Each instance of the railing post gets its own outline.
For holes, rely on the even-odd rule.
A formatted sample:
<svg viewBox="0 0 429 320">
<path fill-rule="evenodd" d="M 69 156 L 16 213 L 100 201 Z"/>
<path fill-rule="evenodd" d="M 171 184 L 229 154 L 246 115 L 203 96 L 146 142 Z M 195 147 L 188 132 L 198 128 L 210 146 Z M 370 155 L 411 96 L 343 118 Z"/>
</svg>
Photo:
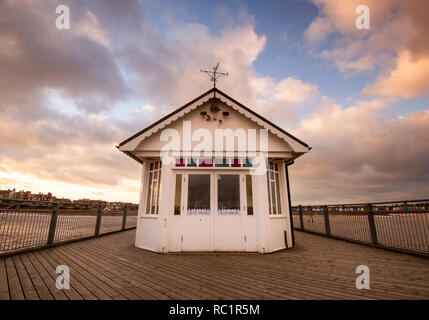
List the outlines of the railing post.
<svg viewBox="0 0 429 320">
<path fill-rule="evenodd" d="M 58 216 L 59 208 L 59 204 L 57 203 L 55 203 L 53 209 L 51 217 L 49 231 L 48 230 L 48 235 L 47 244 L 52 244 L 54 243 L 56 228 Z"/>
<path fill-rule="evenodd" d="M 299 212 L 298 210 L 299 215 L 301 230 L 304 230 L 304 225 L 302 211 L 302 207 L 300 204 L 298 207 Z"/>
<path fill-rule="evenodd" d="M 329 235 L 331 234 L 330 227 L 329 215 L 328 208 L 325 204 L 324 209 L 324 214 L 325 226 L 326 234 Z"/>
<path fill-rule="evenodd" d="M 125 230 L 126 225 L 127 211 L 127 205 L 125 205 L 124 208 L 123 216 L 122 225 L 122 230 Z"/>
<path fill-rule="evenodd" d="M 94 235 L 97 236 L 99 235 L 100 231 L 101 222 L 102 214 L 102 205 L 99 205 L 98 208 L 96 222 Z"/>
<path fill-rule="evenodd" d="M 367 208 L 367 212 L 369 227 L 371 238 L 372 245 L 373 244 L 378 244 L 378 242 L 375 224 L 373 213 L 372 204 L 368 203 Z"/>
</svg>

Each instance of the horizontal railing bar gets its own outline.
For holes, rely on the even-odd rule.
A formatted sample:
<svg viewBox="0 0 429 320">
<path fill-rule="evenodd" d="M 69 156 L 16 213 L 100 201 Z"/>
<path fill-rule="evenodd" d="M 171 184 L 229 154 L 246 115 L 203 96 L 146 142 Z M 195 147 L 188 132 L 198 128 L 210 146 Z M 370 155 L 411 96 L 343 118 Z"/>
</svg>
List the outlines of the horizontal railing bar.
<svg viewBox="0 0 429 320">
<path fill-rule="evenodd" d="M 428 202 L 429 205 L 429 199 L 418 199 L 416 200 L 406 200 L 386 201 L 373 202 L 355 203 L 335 204 L 327 204 L 307 205 L 300 205 L 303 207 L 321 207 L 326 206 L 330 207 L 343 206 L 365 206 L 369 204 L 369 203 L 373 205 L 386 204 L 408 203 L 423 202 Z M 294 208 L 298 207 L 298 205 L 294 205 L 296 206 L 291 206 Z"/>
<path fill-rule="evenodd" d="M 118 206 L 122 205 L 122 206 L 126 205 L 130 206 L 130 204 L 125 203 L 120 203 L 116 204 L 107 202 L 98 202 L 94 203 L 86 202 L 71 202 L 51 201 L 31 200 L 14 199 L 0 198 L 0 202 L 18 202 L 22 203 L 47 204 L 57 204 L 55 203 L 66 205 L 77 205 L 75 206 L 82 205 L 97 206 L 101 204 L 101 205 L 108 206 Z M 131 204 L 133 206 L 138 206 L 138 204 Z"/>
</svg>

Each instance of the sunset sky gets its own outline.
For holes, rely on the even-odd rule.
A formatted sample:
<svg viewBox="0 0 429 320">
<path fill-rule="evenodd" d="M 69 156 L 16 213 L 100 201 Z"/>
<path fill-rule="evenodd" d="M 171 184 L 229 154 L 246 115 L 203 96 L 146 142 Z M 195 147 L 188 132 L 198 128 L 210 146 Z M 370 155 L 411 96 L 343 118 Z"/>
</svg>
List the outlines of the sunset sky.
<svg viewBox="0 0 429 320">
<path fill-rule="evenodd" d="M 120 142 L 206 91 L 212 86 L 200 69 L 209 68 L 220 62 L 222 71 L 229 72 L 229 77 L 220 80 L 218 88 L 314 147 L 309 153 L 298 159 L 290 169 L 293 204 L 334 203 L 429 198 L 429 1 L 361 0 L 335 1 L 331 0 L 293 1 L 196 1 L 34 0 L 4 1 L 0 3 L 0 189 L 12 188 L 52 193 L 58 197 L 129 201 L 137 202 L 140 185 L 140 165 L 115 148 Z M 370 8 L 370 30 L 359 30 L 355 28 L 356 7 L 362 3 Z M 55 27 L 56 7 L 62 4 L 70 7 L 70 30 L 59 30 Z"/>
</svg>

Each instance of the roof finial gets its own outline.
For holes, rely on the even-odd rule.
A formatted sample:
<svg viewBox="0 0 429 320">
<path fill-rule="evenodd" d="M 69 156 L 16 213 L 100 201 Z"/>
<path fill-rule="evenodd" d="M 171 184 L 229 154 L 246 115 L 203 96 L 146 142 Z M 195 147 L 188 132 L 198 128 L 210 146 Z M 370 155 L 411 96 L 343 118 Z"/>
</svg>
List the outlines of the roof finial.
<svg viewBox="0 0 429 320">
<path fill-rule="evenodd" d="M 210 80 L 213 81 L 214 88 L 216 88 L 216 80 L 222 76 L 228 76 L 228 73 L 219 72 L 217 71 L 219 66 L 219 61 L 214 68 L 213 66 L 213 71 L 210 71 L 201 69 L 201 72 L 204 73 L 208 74 L 210 76 Z"/>
</svg>

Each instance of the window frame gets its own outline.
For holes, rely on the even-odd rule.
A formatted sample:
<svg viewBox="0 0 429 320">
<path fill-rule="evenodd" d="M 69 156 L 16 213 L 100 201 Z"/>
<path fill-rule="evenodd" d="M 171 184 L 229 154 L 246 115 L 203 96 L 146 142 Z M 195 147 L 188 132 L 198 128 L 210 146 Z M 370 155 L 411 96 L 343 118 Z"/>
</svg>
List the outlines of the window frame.
<svg viewBox="0 0 429 320">
<path fill-rule="evenodd" d="M 148 180 L 147 184 L 148 188 L 147 193 L 145 214 L 148 216 L 157 216 L 159 213 L 159 203 L 160 195 L 162 188 L 162 161 L 158 160 L 153 161 L 148 161 Z M 154 190 L 154 186 L 156 182 L 156 192 L 155 199 L 153 194 Z M 152 179 L 151 177 L 152 174 Z"/>
<path fill-rule="evenodd" d="M 253 168 L 254 159 L 252 157 L 248 158 L 244 157 L 206 157 L 179 157 L 175 158 L 173 164 L 172 169 L 175 170 L 236 170 L 243 171 L 248 170 Z M 204 160 L 212 159 L 211 166 L 207 165 L 201 165 L 200 160 Z M 223 165 L 217 165 L 217 161 L 220 159 L 225 159 L 226 163 Z M 195 165 L 189 166 L 188 161 L 193 158 Z M 234 165 L 234 159 L 239 160 Z M 179 161 L 181 164 L 178 165 Z"/>
<path fill-rule="evenodd" d="M 282 205 L 282 199 L 280 191 L 281 172 L 280 169 L 281 167 L 279 163 L 272 161 L 267 161 L 267 173 L 266 171 L 267 179 L 268 202 L 269 206 L 269 216 L 280 216 L 284 215 L 284 209 Z M 273 188 L 273 184 L 274 186 L 274 191 Z"/>
</svg>

